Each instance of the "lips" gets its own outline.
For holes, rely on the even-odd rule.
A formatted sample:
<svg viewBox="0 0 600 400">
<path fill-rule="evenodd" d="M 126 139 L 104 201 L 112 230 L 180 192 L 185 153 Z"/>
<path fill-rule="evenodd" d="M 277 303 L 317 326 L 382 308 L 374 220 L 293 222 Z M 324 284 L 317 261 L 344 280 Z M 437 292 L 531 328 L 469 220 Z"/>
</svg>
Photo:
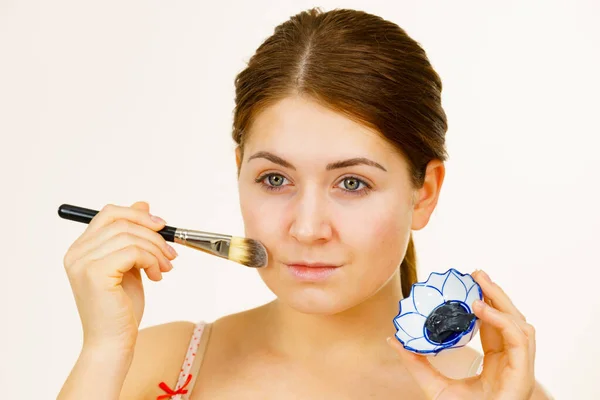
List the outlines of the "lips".
<svg viewBox="0 0 600 400">
<path fill-rule="evenodd" d="M 337 272 L 341 266 L 340 265 L 318 262 L 313 263 L 301 262 L 296 262 L 288 264 L 286 262 L 287 269 L 293 277 L 301 281 L 308 282 L 312 282 L 323 281 Z"/>
<path fill-rule="evenodd" d="M 286 263 L 286 265 L 295 267 L 316 268 L 336 268 L 340 266 L 339 264 L 333 264 L 318 262 L 313 263 L 305 262 L 289 262 L 291 263 Z"/>
</svg>

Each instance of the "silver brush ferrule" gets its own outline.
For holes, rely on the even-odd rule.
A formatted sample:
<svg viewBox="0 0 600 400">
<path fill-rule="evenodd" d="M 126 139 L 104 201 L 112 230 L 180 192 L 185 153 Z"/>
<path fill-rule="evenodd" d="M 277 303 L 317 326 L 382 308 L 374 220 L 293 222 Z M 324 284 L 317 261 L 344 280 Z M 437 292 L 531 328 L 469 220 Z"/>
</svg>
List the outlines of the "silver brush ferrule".
<svg viewBox="0 0 600 400">
<path fill-rule="evenodd" d="M 174 237 L 174 242 L 192 248 L 199 250 L 224 258 L 228 259 L 231 240 L 232 236 L 186 229 L 181 229 L 177 228 L 175 232 Z"/>
</svg>

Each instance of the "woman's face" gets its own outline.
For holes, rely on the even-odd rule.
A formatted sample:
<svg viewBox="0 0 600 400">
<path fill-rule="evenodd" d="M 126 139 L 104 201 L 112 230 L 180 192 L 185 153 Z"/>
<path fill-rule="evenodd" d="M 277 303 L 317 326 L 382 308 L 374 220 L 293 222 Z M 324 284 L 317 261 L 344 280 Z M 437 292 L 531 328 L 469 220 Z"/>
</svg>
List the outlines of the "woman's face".
<svg viewBox="0 0 600 400">
<path fill-rule="evenodd" d="M 418 201 L 418 192 L 411 186 L 407 165 L 402 157 L 374 131 L 303 97 L 289 97 L 262 111 L 255 119 L 241 161 L 238 153 L 240 201 L 246 236 L 259 240 L 266 246 L 269 254 L 268 266 L 258 270 L 263 280 L 279 299 L 300 312 L 330 314 L 340 312 L 359 304 L 372 296 L 393 279 L 398 279 L 398 268 L 404 256 L 411 229 L 419 229 L 426 224 L 429 215 L 418 215 L 420 221 L 415 221 L 413 201 Z M 334 266 L 329 268 L 293 266 L 313 263 Z"/>
</svg>

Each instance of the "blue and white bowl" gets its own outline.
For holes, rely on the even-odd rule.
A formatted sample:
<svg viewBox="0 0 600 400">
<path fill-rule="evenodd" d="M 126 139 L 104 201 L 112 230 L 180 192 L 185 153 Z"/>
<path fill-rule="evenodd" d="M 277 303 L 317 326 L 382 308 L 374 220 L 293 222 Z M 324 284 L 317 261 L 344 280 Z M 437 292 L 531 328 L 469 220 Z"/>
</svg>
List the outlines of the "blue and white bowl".
<svg viewBox="0 0 600 400">
<path fill-rule="evenodd" d="M 418 282 L 412 286 L 410 295 L 400 301 L 400 312 L 393 320 L 397 330 L 396 337 L 408 351 L 424 355 L 434 355 L 444 350 L 463 347 L 472 339 L 479 330 L 480 320 L 476 317 L 471 323 L 466 331 L 452 334 L 447 340 L 441 343 L 437 343 L 429 339 L 425 323 L 431 313 L 448 301 L 459 303 L 468 313 L 473 313 L 472 306 L 474 301 L 483 299 L 482 291 L 480 287 L 469 274 L 463 274 L 452 268 L 442 274 L 432 272 L 426 282 Z"/>
</svg>

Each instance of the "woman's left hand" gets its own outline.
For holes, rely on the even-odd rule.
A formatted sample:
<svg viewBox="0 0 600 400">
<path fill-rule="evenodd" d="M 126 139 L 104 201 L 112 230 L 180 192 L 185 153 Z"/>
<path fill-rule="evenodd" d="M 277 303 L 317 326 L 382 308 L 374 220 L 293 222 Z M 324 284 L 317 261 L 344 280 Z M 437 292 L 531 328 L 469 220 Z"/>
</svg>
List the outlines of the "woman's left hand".
<svg viewBox="0 0 600 400">
<path fill-rule="evenodd" d="M 483 370 L 480 375 L 459 380 L 450 379 L 438 372 L 425 357 L 405 350 L 401 343 L 394 338 L 389 338 L 388 342 L 398 353 L 404 361 L 408 370 L 423 390 L 427 399 L 438 400 L 469 400 L 473 399 L 500 400 L 529 400 L 535 388 L 534 364 L 536 348 L 534 327 L 527 323 L 525 318 L 499 286 L 491 281 L 485 272 L 479 270 L 471 274 L 483 291 L 485 302 L 474 301 L 473 310 L 476 316 L 481 319 L 480 336 L 484 353 Z"/>
</svg>

